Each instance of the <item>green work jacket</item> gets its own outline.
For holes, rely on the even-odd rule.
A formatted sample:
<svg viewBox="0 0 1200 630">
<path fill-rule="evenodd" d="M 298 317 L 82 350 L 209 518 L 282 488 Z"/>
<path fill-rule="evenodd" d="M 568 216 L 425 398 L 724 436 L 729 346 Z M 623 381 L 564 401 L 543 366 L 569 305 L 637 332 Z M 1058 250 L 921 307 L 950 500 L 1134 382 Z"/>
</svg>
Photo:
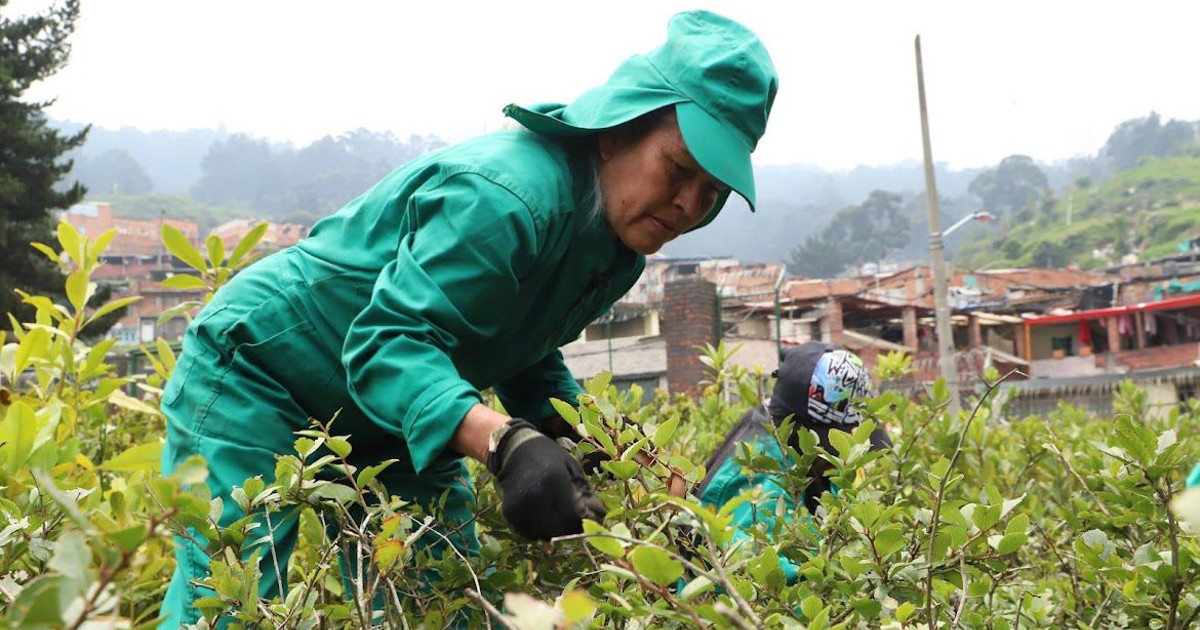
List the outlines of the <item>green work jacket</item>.
<svg viewBox="0 0 1200 630">
<path fill-rule="evenodd" d="M 189 342 L 209 345 L 211 353 L 238 353 L 243 383 L 264 386 L 263 411 L 299 407 L 309 416 L 326 421 L 337 413 L 334 434 L 352 434 L 355 451 L 374 449 L 379 457 L 394 457 L 418 473 L 448 462 L 445 447 L 468 410 L 481 400 L 480 391 L 492 386 L 509 413 L 537 422 L 551 414 L 549 396 L 571 400 L 580 390 L 557 348 L 575 338 L 634 284 L 644 267 L 644 258 L 623 245 L 586 207 L 595 187 L 590 145 L 561 143 L 530 132 L 514 130 L 483 136 L 410 161 L 336 213 L 317 223 L 305 241 L 252 265 L 219 291 L 193 324 Z M 283 453 L 295 439 L 288 429 L 259 419 L 255 408 L 237 416 L 209 419 L 205 434 L 248 435 L 267 448 Z M 164 409 L 171 418 L 171 400 L 191 370 L 228 370 L 218 362 L 183 358 L 164 394 Z M 292 430 L 304 427 L 308 418 L 298 417 Z"/>
</svg>

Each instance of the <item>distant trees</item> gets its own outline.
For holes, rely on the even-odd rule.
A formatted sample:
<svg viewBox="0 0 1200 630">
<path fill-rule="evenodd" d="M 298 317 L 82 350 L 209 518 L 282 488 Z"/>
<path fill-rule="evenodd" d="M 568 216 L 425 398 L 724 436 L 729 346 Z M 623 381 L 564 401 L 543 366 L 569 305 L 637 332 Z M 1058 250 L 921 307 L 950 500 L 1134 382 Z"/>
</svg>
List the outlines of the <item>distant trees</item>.
<svg viewBox="0 0 1200 630">
<path fill-rule="evenodd" d="M 55 243 L 51 210 L 69 207 L 83 197 L 85 190 L 78 182 L 62 191 L 55 187 L 71 170 L 73 164 L 63 156 L 83 143 L 88 128 L 66 136 L 48 127 L 43 102 L 26 103 L 19 99 L 31 85 L 50 76 L 65 64 L 69 53 L 67 38 L 73 31 L 79 12 L 78 0 L 67 0 L 43 13 L 17 19 L 0 16 L 0 314 L 25 310 L 15 289 L 47 295 L 61 294 L 63 281 L 57 266 L 44 255 L 29 246 L 30 242 Z M 0 2 L 0 12 L 7 3 Z"/>
<path fill-rule="evenodd" d="M 269 142 L 239 134 L 215 143 L 202 160 L 200 179 L 191 191 L 193 197 L 206 203 L 248 206 L 272 218 L 302 221 L 315 219 L 335 211 L 399 165 L 418 155 L 444 145 L 434 137 L 414 136 L 402 142 L 389 133 L 374 133 L 362 129 L 335 137 L 326 137 L 298 151 L 285 147 L 272 146 Z"/>
<path fill-rule="evenodd" d="M 111 149 L 97 156 L 79 155 L 74 158 L 75 165 L 71 175 L 77 178 L 82 185 L 89 190 L 101 194 L 139 195 L 151 193 L 154 189 L 154 183 L 140 163 L 125 149 Z"/>
<path fill-rule="evenodd" d="M 851 266 L 867 262 L 884 260 L 890 252 L 906 246 L 910 239 L 910 218 L 905 211 L 901 195 L 876 189 L 862 204 L 844 208 L 833 215 L 828 225 L 818 233 L 811 234 L 791 251 L 788 269 L 794 275 L 809 277 L 834 277 Z"/>
<path fill-rule="evenodd" d="M 1000 215 L 1012 214 L 1027 208 L 1035 208 L 1042 198 L 1049 194 L 1049 186 L 1045 175 L 1031 157 L 1023 155 L 1012 155 L 1005 158 L 996 166 L 985 171 L 974 179 L 968 187 L 968 191 L 980 199 L 984 210 Z"/>
<path fill-rule="evenodd" d="M 1099 154 L 1109 162 L 1114 171 L 1119 171 L 1134 167 L 1145 157 L 1162 157 L 1172 154 L 1178 149 L 1196 141 L 1196 131 L 1192 123 L 1178 120 L 1171 120 L 1161 125 L 1159 115 L 1153 111 L 1148 117 L 1128 120 L 1116 127 Z"/>
</svg>

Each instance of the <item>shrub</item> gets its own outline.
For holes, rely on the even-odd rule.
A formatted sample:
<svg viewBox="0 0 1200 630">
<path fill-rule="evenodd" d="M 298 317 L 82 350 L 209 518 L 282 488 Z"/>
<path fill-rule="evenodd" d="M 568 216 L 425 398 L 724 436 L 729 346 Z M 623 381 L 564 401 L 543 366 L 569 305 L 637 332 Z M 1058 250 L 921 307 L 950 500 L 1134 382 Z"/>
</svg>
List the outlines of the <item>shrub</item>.
<svg viewBox="0 0 1200 630">
<path fill-rule="evenodd" d="M 889 427 L 896 444 L 890 452 L 868 452 L 868 426 L 832 438 L 836 453 L 822 452 L 809 432 L 799 436 L 791 471 L 744 448 L 739 457 L 747 469 L 778 474 L 782 486 L 797 496 L 809 481 L 799 472 L 818 457 L 828 460 L 838 493 L 824 495 L 819 512 L 751 530 L 745 544 L 731 545 L 730 506 L 713 510 L 686 491 L 703 476 L 702 462 L 737 418 L 766 392 L 762 376 L 734 367 L 724 346 L 704 349 L 712 378 L 696 400 L 656 392 L 648 401 L 640 390 L 618 393 L 604 375 L 590 382 L 580 400 L 556 402 L 561 415 L 586 433 L 579 452 L 602 450 L 610 457 L 592 483 L 610 511 L 604 523 L 587 523 L 583 534 L 546 542 L 521 541 L 508 531 L 487 473 L 474 466 L 481 551 L 475 558 L 420 542 L 453 535 L 437 527 L 434 515 L 390 496 L 375 478 L 388 462 L 358 470 L 347 463 L 354 436 L 338 435 L 336 419 L 321 419 L 297 435 L 294 452 L 279 456 L 275 479 L 248 479 L 231 497 L 250 517 L 219 531 L 212 523 L 220 502 L 205 495 L 203 462 L 195 461 L 167 479 L 157 471 L 163 424 L 153 402 L 157 389 L 132 377 L 116 377 L 104 360 L 106 341 L 87 348 L 77 334 L 98 313 L 82 311 L 105 238 L 90 241 L 60 227 L 59 250 L 40 248 L 67 268 L 68 305 L 26 295 L 38 311 L 35 322 L 14 322 L 13 339 L 0 339 L 0 601 L 0 627 L 77 629 L 115 616 L 148 627 L 173 567 L 171 532 L 200 531 L 212 544 L 214 597 L 199 602 L 209 624 L 219 612 L 232 613 L 243 627 L 479 627 L 489 623 L 508 628 L 1025 627 L 1184 628 L 1199 615 L 1197 538 L 1168 508 L 1186 468 L 1200 457 L 1197 404 L 1165 414 L 1150 414 L 1145 394 L 1127 383 L 1118 391 L 1114 417 L 1094 418 L 1064 403 L 1055 413 L 1008 423 L 990 385 L 971 409 L 956 417 L 945 412 L 949 391 L 941 381 L 914 400 L 891 392 L 870 400 L 868 418 Z M 255 598 L 258 564 L 246 555 L 276 519 L 300 518 L 300 542 L 287 573 L 288 595 L 268 602 Z M 790 557 L 803 579 L 787 585 L 777 560 Z M 883 377 L 900 378 L 910 367 L 890 356 Z M 174 364 L 168 347 L 155 356 L 160 379 Z M 792 427 L 784 425 L 773 437 L 788 445 Z"/>
</svg>

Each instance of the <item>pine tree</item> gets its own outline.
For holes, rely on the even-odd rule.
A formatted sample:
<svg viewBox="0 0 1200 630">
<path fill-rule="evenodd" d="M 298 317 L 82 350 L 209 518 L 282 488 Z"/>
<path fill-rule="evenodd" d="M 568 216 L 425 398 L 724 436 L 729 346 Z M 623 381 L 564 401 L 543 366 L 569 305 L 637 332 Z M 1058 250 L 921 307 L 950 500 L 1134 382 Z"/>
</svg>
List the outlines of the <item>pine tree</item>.
<svg viewBox="0 0 1200 630">
<path fill-rule="evenodd" d="M 71 170 L 73 163 L 62 156 L 84 142 L 88 128 L 69 136 L 49 127 L 43 110 L 53 102 L 23 102 L 21 97 L 31 85 L 50 76 L 66 63 L 69 52 L 68 37 L 73 31 L 79 12 L 79 0 L 67 0 L 41 14 L 11 18 L 1 14 L 9 0 L 0 0 L 0 315 L 27 310 L 15 288 L 31 293 L 57 295 L 62 291 L 63 278 L 54 264 L 30 246 L 31 241 L 55 245 L 53 210 L 67 208 L 84 197 L 85 189 L 77 182 L 64 190 L 55 187 Z"/>
</svg>

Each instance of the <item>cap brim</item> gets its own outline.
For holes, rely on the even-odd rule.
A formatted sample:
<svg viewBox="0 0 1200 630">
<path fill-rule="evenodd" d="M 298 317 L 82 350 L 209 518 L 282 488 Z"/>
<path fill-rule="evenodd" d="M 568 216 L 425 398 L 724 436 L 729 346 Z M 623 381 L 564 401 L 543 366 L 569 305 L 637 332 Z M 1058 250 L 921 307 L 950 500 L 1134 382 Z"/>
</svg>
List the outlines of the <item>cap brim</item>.
<svg viewBox="0 0 1200 630">
<path fill-rule="evenodd" d="M 744 198 L 753 212 L 756 206 L 756 195 L 751 158 L 751 150 L 740 137 L 693 102 L 682 102 L 675 105 L 678 123 L 684 141 L 693 157 L 704 170 Z"/>
</svg>

